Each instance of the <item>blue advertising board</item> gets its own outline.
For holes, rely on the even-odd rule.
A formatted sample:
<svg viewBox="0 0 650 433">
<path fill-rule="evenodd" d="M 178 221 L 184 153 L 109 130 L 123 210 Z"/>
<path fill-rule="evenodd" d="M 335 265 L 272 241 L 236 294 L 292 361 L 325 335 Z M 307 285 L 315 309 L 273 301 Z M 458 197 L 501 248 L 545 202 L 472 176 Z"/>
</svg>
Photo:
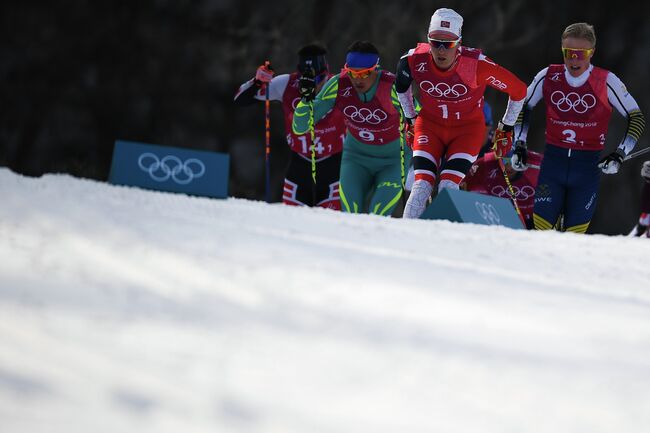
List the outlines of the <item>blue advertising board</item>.
<svg viewBox="0 0 650 433">
<path fill-rule="evenodd" d="M 115 143 L 109 181 L 114 184 L 134 186 L 155 190 L 181 193 L 216 198 L 226 198 L 228 194 L 229 166 L 229 155 L 216 152 L 173 147 L 118 140 Z"/>
<path fill-rule="evenodd" d="M 508 199 L 470 192 L 459 190 L 443 189 L 436 197 L 422 215 L 421 219 L 444 219 L 456 222 L 465 222 L 488 225 L 501 225 L 516 229 L 523 229 L 524 227 L 514 208 L 512 202 Z"/>
</svg>

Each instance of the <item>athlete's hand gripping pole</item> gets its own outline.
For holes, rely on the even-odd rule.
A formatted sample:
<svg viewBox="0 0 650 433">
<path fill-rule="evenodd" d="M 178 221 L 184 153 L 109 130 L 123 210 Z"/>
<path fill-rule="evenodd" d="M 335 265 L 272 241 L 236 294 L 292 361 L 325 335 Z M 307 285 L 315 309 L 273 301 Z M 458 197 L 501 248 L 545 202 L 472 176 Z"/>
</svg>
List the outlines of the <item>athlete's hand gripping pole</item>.
<svg viewBox="0 0 650 433">
<path fill-rule="evenodd" d="M 493 146 L 492 148 L 494 152 L 496 157 L 500 158 L 505 156 L 511 150 L 513 141 L 513 131 L 514 127 L 510 125 L 506 125 L 500 121 L 499 121 L 497 129 L 495 131 L 493 139 Z"/>
</svg>

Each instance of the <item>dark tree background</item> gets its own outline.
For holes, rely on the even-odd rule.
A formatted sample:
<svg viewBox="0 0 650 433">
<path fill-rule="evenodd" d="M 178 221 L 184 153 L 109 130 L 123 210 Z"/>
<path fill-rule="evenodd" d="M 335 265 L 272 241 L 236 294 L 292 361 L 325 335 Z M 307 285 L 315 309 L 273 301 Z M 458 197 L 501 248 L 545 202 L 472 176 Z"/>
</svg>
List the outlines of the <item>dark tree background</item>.
<svg viewBox="0 0 650 433">
<path fill-rule="evenodd" d="M 31 177 L 57 171 L 104 181 L 108 176 L 114 140 L 121 139 L 231 153 L 230 195 L 261 200 L 264 196 L 263 104 L 242 108 L 233 107 L 232 98 L 239 84 L 250 78 L 259 64 L 269 58 L 278 74 L 295 70 L 296 52 L 304 43 L 318 41 L 328 46 L 330 64 L 335 71 L 343 65 L 346 47 L 356 39 L 369 39 L 380 48 L 383 67 L 394 72 L 399 56 L 424 38 L 431 14 L 438 7 L 453 7 L 465 17 L 464 44 L 477 47 L 528 83 L 543 66 L 561 62 L 560 33 L 571 22 L 584 21 L 595 24 L 598 40 L 594 63 L 616 73 L 623 80 L 648 117 L 649 90 L 650 26 L 646 25 L 649 3 L 592 1 L 588 3 L 559 1 L 540 2 L 488 0 L 442 2 L 367 0 L 291 1 L 177 0 L 100 1 L 68 0 L 37 5 L 22 1 L 5 0 L 0 7 L 0 165 Z M 590 232 L 614 234 L 628 232 L 638 216 L 641 158 L 626 162 L 618 175 L 603 177 L 600 199 Z M 272 118 L 272 178 L 274 199 L 280 200 L 281 182 L 288 157 L 280 107 L 274 103 Z M 541 105 L 534 112 L 529 144 L 535 151 L 543 148 L 544 110 Z M 606 149 L 612 151 L 624 133 L 625 122 L 614 113 Z M 487 98 L 499 119 L 505 106 L 506 96 L 488 89 Z M 646 133 L 636 149 L 648 146 Z"/>
</svg>

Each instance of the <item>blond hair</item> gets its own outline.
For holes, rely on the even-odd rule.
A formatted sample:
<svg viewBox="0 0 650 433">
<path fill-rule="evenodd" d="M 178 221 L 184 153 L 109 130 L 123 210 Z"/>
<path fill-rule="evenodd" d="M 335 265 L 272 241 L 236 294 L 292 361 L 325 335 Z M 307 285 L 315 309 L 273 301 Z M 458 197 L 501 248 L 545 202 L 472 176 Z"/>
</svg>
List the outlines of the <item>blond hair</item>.
<svg viewBox="0 0 650 433">
<path fill-rule="evenodd" d="M 570 37 L 574 38 L 583 39 L 589 41 L 595 48 L 596 42 L 596 37 L 595 33 L 594 26 L 587 23 L 582 22 L 580 23 L 574 23 L 567 26 L 562 35 L 562 40 Z"/>
</svg>

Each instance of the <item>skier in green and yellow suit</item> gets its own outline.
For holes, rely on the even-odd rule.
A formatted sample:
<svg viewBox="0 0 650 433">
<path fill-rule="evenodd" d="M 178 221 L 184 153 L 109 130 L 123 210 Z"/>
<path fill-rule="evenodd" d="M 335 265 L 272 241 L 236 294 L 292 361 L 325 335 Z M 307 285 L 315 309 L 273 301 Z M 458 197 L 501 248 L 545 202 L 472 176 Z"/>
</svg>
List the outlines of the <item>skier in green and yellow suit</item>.
<svg viewBox="0 0 650 433">
<path fill-rule="evenodd" d="M 293 130 L 295 134 L 305 134 L 322 118 L 333 109 L 340 111 L 344 116 L 348 132 L 344 140 L 339 189 L 342 211 L 352 213 L 369 213 L 386 216 L 391 216 L 403 193 L 404 166 L 410 163 L 411 149 L 404 146 L 405 141 L 402 132 L 403 117 L 394 84 L 395 75 L 380 68 L 378 50 L 368 41 L 357 41 L 348 48 L 345 67 L 341 74 L 330 79 L 314 99 L 313 83 L 306 77 L 299 83 L 302 99 L 294 111 Z M 369 198 L 369 208 L 364 207 Z"/>
</svg>

